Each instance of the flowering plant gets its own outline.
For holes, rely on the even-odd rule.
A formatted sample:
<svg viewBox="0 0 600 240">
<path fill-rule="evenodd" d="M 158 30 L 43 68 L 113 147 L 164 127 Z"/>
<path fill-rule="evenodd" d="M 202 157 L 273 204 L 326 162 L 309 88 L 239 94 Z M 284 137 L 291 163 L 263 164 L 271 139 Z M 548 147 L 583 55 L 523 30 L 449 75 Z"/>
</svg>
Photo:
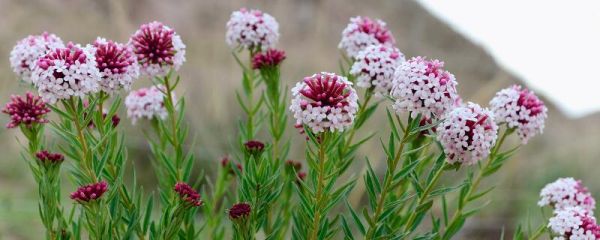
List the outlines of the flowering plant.
<svg viewBox="0 0 600 240">
<path fill-rule="evenodd" d="M 92 44 L 63 43 L 56 35 L 46 33 L 20 40 L 11 53 L 11 65 L 16 74 L 38 92 L 39 97 L 29 92 L 22 96 L 15 95 L 2 111 L 11 117 L 6 128 L 19 128 L 27 141 L 23 155 L 38 185 L 40 215 L 48 239 L 215 239 L 410 239 L 451 239 L 461 230 L 467 220 L 485 206 L 481 202 L 493 188 L 479 189 L 487 177 L 498 171 L 519 148 L 543 130 L 547 110 L 543 102 L 531 91 L 517 85 L 498 92 L 487 108 L 475 103 L 462 101 L 457 88 L 459 81 L 440 60 L 418 56 L 407 59 L 395 45 L 394 37 L 383 21 L 360 16 L 353 18 L 343 32 L 339 46 L 343 60 L 339 74 L 329 71 L 308 74 L 289 90 L 281 76 L 287 53 L 276 46 L 279 40 L 279 25 L 274 17 L 259 10 L 240 9 L 231 14 L 225 38 L 242 73 L 241 87 L 236 96 L 243 113 L 239 121 L 239 133 L 229 154 L 222 159 L 214 175 L 193 172 L 197 160 L 188 137 L 191 131 L 186 122 L 186 100 L 175 92 L 181 80 L 177 73 L 185 61 L 186 46 L 181 37 L 173 28 L 156 21 L 141 25 L 124 44 L 99 37 Z M 600 232 L 592 213 L 595 201 L 579 181 L 562 179 L 543 190 L 539 205 L 555 207 L 556 213 L 542 229 L 564 238 L 600 236 Z M 130 121 L 144 132 L 151 154 L 150 163 L 159 182 L 154 194 L 138 188 L 135 168 L 131 169 L 118 113 L 123 104 Z M 385 158 L 379 159 L 360 153 L 361 146 L 378 137 Z M 387 118 L 389 127 L 363 136 L 361 129 L 372 129 L 368 120 L 377 114 Z M 69 196 L 72 204 L 65 204 L 61 191 L 63 174 L 77 186 Z M 291 146 L 301 146 L 305 149 L 304 161 L 289 160 Z M 366 157 L 364 172 L 353 173 L 351 165 Z M 515 133 L 521 140 L 519 145 L 509 148 L 503 144 Z M 452 181 L 445 175 L 462 169 L 460 181 Z M 351 201 L 350 194 L 365 196 L 366 203 Z M 143 81 L 144 87 L 130 91 L 132 84 Z M 292 125 L 299 132 L 300 138 L 287 131 Z M 385 163 L 385 170 L 379 174 L 376 162 Z M 132 173 L 131 182 L 124 175 Z M 123 101 L 123 90 L 129 91 Z"/>
</svg>

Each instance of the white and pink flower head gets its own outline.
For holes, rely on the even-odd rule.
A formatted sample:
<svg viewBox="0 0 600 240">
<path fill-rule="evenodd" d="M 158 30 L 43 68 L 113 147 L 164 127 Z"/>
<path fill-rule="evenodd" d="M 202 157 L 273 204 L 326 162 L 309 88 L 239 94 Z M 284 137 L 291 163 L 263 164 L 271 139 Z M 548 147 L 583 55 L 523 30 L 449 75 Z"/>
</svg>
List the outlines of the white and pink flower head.
<svg viewBox="0 0 600 240">
<path fill-rule="evenodd" d="M 96 63 L 101 75 L 100 86 L 102 91 L 109 93 L 113 93 L 123 88 L 129 90 L 133 81 L 139 77 L 139 66 L 137 62 L 136 56 L 130 46 L 101 38 L 97 38 L 93 44 L 95 53 Z"/>
<path fill-rule="evenodd" d="M 560 178 L 553 182 L 548 184 L 540 191 L 540 199 L 538 203 L 539 206 L 550 206 L 556 209 L 561 209 L 573 206 L 577 206 L 589 211 L 593 211 L 595 208 L 595 200 L 586 187 L 582 184 L 580 180 L 576 180 L 572 178 Z"/>
<path fill-rule="evenodd" d="M 404 55 L 395 47 L 378 44 L 369 46 L 358 54 L 352 67 L 350 73 L 357 77 L 356 82 L 358 87 L 373 88 L 376 97 L 381 97 L 389 95 L 392 85 L 395 70 L 399 64 L 405 61 Z"/>
<path fill-rule="evenodd" d="M 242 8 L 238 11 L 233 11 L 226 25 L 227 30 L 226 35 L 226 43 L 233 49 L 240 47 L 247 49 L 258 51 L 264 51 L 275 46 L 277 44 L 279 37 L 279 25 L 275 18 L 270 15 L 259 10 Z"/>
<path fill-rule="evenodd" d="M 64 45 L 61 39 L 55 35 L 45 32 L 40 35 L 30 35 L 25 38 L 20 40 L 13 48 L 10 54 L 10 62 L 12 70 L 24 81 L 30 83 L 32 71 L 36 64 L 38 59 L 39 58 L 44 55 L 50 50 L 56 48 L 63 48 Z"/>
<path fill-rule="evenodd" d="M 478 105 L 473 103 L 468 103 L 461 107 L 457 107 L 447 114 L 443 122 L 437 127 L 438 139 L 442 145 L 448 162 L 452 165 L 456 163 L 470 165 L 474 164 L 488 156 L 497 139 L 497 133 L 498 127 L 494 121 L 493 113 L 486 109 L 482 108 Z"/>
<path fill-rule="evenodd" d="M 69 42 L 65 48 L 56 48 L 49 51 L 43 56 L 39 58 L 32 72 L 32 82 L 38 89 L 39 94 L 44 101 L 52 104 L 61 99 L 67 99 L 71 97 L 83 97 L 88 94 L 98 92 L 99 90 L 100 73 L 97 66 L 93 48 L 91 45 L 84 47 Z"/>
<path fill-rule="evenodd" d="M 140 119 L 145 118 L 150 120 L 154 118 L 164 119 L 169 115 L 165 107 L 164 102 L 166 95 L 163 90 L 165 90 L 163 85 L 158 85 L 147 88 L 142 88 L 137 90 L 131 91 L 125 100 L 125 105 L 127 109 L 127 114 L 129 118 L 131 118 L 133 125 Z M 176 96 L 172 95 L 173 101 L 175 101 L 175 97 Z"/>
<path fill-rule="evenodd" d="M 306 125 L 314 133 L 319 133 L 327 131 L 343 131 L 352 125 L 358 108 L 358 97 L 356 91 L 352 88 L 352 84 L 344 77 L 331 73 L 321 72 L 305 78 L 292 89 L 292 100 L 290 108 L 296 120 L 296 126 Z"/>
<path fill-rule="evenodd" d="M 548 227 L 552 233 L 553 239 L 556 240 L 593 240 L 600 239 L 600 226 L 597 225 L 595 218 L 590 211 L 584 209 L 579 207 L 572 207 L 572 206 L 554 212 L 554 216 L 549 219 Z"/>
<path fill-rule="evenodd" d="M 393 106 L 397 113 L 410 112 L 414 118 L 420 113 L 423 117 L 436 119 L 443 117 L 443 115 L 453 109 L 461 101 L 456 89 L 457 83 L 454 75 L 444 69 L 444 62 L 437 60 L 429 60 L 424 57 L 415 57 L 401 63 L 395 71 L 391 95 L 395 102 Z"/>
<path fill-rule="evenodd" d="M 393 47 L 395 43 L 395 40 L 391 33 L 386 27 L 386 23 L 378 19 L 373 20 L 369 17 L 357 16 L 350 19 L 350 22 L 343 31 L 341 40 L 337 48 L 344 50 L 348 57 L 356 58 L 361 51 L 371 45 L 381 44 L 389 47 Z"/>
<path fill-rule="evenodd" d="M 518 85 L 513 86 L 499 91 L 490 102 L 491 110 L 495 113 L 496 121 L 499 124 L 506 123 L 509 128 L 516 128 L 518 134 L 521 139 L 523 144 L 527 143 L 529 139 L 539 133 L 542 133 L 545 125 L 545 120 L 547 117 L 547 109 L 543 101 L 542 101 L 531 91 Z"/>
<path fill-rule="evenodd" d="M 141 73 L 152 77 L 166 75 L 171 69 L 178 70 L 185 61 L 185 52 L 186 47 L 182 41 L 180 36 L 171 28 L 159 22 L 155 21 L 143 25 L 132 35 L 129 41 L 129 45 L 131 45 L 136 56 L 141 69 Z"/>
</svg>

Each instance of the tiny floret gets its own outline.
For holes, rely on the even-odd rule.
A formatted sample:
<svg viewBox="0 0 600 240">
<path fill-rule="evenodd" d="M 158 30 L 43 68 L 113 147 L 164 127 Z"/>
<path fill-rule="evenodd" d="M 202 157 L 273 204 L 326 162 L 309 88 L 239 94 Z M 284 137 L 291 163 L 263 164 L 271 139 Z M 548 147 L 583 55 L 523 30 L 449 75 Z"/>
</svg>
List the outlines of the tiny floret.
<svg viewBox="0 0 600 240">
<path fill-rule="evenodd" d="M 242 8 L 238 11 L 233 11 L 226 25 L 226 43 L 233 49 L 240 47 L 251 50 L 259 51 L 263 51 L 273 47 L 277 44 L 279 37 L 279 25 L 275 18 L 270 15 L 259 10 Z"/>
<path fill-rule="evenodd" d="M 243 203 L 238 203 L 233 205 L 228 211 L 229 218 L 233 220 L 236 220 L 241 218 L 245 218 L 249 216 L 251 212 L 251 207 L 248 203 L 242 202 Z"/>
<path fill-rule="evenodd" d="M 391 89 L 395 70 L 399 64 L 405 61 L 404 55 L 396 48 L 379 44 L 377 45 L 372 45 L 366 48 L 358 54 L 352 67 L 350 73 L 356 76 L 357 87 L 372 88 L 375 95 L 380 98 L 388 95 Z"/>
<path fill-rule="evenodd" d="M 256 157 L 260 155 L 264 150 L 265 146 L 263 142 L 255 140 L 250 140 L 244 143 L 244 147 L 247 153 L 252 155 Z"/>
<path fill-rule="evenodd" d="M 328 131 L 343 131 L 352 125 L 358 108 L 358 96 L 351 83 L 344 77 L 331 73 L 322 72 L 306 78 L 292 89 L 292 100 L 290 108 L 296 121 L 296 125 L 307 125 L 310 130 L 314 133 L 318 133 Z"/>
<path fill-rule="evenodd" d="M 108 189 L 108 185 L 106 181 L 102 181 L 100 182 L 82 186 L 78 188 L 75 192 L 71 193 L 70 198 L 77 201 L 81 203 L 93 201 L 98 199 L 102 197 L 102 196 Z"/>
<path fill-rule="evenodd" d="M 260 52 L 255 54 L 252 58 L 252 67 L 253 69 L 257 69 L 274 68 L 280 65 L 283 60 L 285 60 L 286 56 L 285 52 L 281 50 L 273 49 L 269 49 L 264 52 Z"/>
<path fill-rule="evenodd" d="M 595 217 L 588 211 L 579 207 L 568 207 L 564 209 L 555 211 L 554 216 L 549 219 L 548 227 L 552 233 L 554 240 L 591 240 L 600 239 L 600 226 L 597 225 Z"/>
<path fill-rule="evenodd" d="M 352 58 L 356 58 L 360 52 L 371 45 L 381 44 L 392 48 L 395 44 L 395 40 L 391 33 L 386 27 L 386 23 L 381 20 L 377 19 L 374 20 L 368 17 L 358 16 L 350 19 L 350 22 L 343 31 L 341 41 L 337 47 L 345 51 L 346 55 Z"/>
<path fill-rule="evenodd" d="M 482 108 L 478 105 L 473 103 L 467 103 L 465 106 L 456 108 L 448 114 L 442 123 L 437 127 L 438 139 L 442 145 L 445 153 L 447 161 L 451 164 L 463 164 L 470 165 L 474 164 L 488 156 L 497 139 L 497 133 L 498 127 L 493 120 L 493 113 L 486 109 Z"/>
<path fill-rule="evenodd" d="M 36 158 L 43 164 L 59 164 L 63 162 L 64 161 L 64 157 L 62 154 L 58 153 L 51 153 L 46 150 L 39 151 L 41 152 L 36 153 Z"/>
<path fill-rule="evenodd" d="M 164 92 L 164 85 L 159 85 L 157 86 L 153 86 L 149 88 L 142 88 L 137 90 L 131 91 L 125 100 L 125 105 L 127 109 L 127 114 L 129 118 L 131 118 L 133 125 L 141 118 L 145 118 L 150 120 L 154 118 L 164 119 L 169 115 L 164 105 L 164 101 L 166 96 Z M 173 95 L 173 102 L 175 98 Z"/>
<path fill-rule="evenodd" d="M 155 21 L 143 25 L 131 36 L 129 43 L 132 47 L 140 67 L 141 73 L 153 77 L 166 75 L 171 69 L 178 70 L 185 61 L 185 57 L 186 47 L 182 41 L 180 36 L 171 28 L 159 22 Z"/>
<path fill-rule="evenodd" d="M 8 128 L 14 128 L 19 126 L 24 125 L 29 128 L 34 124 L 47 123 L 46 114 L 50 112 L 50 109 L 47 107 L 45 102 L 38 96 L 36 96 L 29 92 L 27 92 L 24 97 L 17 95 L 12 95 L 10 102 L 6 104 L 2 111 L 4 113 L 10 115 L 10 122 L 5 126 Z"/>
<path fill-rule="evenodd" d="M 531 137 L 543 132 L 544 127 L 547 116 L 547 109 L 543 101 L 540 100 L 534 93 L 534 92 L 515 84 L 514 86 L 499 91 L 490 102 L 490 109 L 494 112 L 497 124 L 501 124 L 506 123 L 509 128 L 516 128 L 519 136 L 523 144 L 526 144 Z"/>
<path fill-rule="evenodd" d="M 174 187 L 174 191 L 177 192 L 181 200 L 191 205 L 192 206 L 198 206 L 202 205 L 202 200 L 201 202 L 200 196 L 197 191 L 195 191 L 192 187 L 185 183 L 181 182 L 178 182 Z"/>
<path fill-rule="evenodd" d="M 101 74 L 101 78 L 99 83 L 102 91 L 109 93 L 113 93 L 123 88 L 129 90 L 133 81 L 139 77 L 139 68 L 135 54 L 129 45 L 122 44 L 101 38 L 97 38 L 93 45 L 94 49 L 97 66 Z"/>
<path fill-rule="evenodd" d="M 39 58 L 33 70 L 32 77 L 32 82 L 37 88 L 40 96 L 47 102 L 52 104 L 59 100 L 66 99 L 73 97 L 83 97 L 88 94 L 98 92 L 99 90 L 100 73 L 97 67 L 92 45 L 84 47 L 70 43 L 64 48 L 56 48 L 47 52 L 48 53 Z"/>
<path fill-rule="evenodd" d="M 541 190 L 538 205 L 542 207 L 545 206 L 550 206 L 556 209 L 562 209 L 567 207 L 576 206 L 589 211 L 593 211 L 595 208 L 595 200 L 585 186 L 581 182 L 581 180 L 576 180 L 572 178 L 560 178 L 553 182 L 548 184 Z"/>
<path fill-rule="evenodd" d="M 428 118 L 439 119 L 446 113 L 453 109 L 460 100 L 459 96 L 456 89 L 457 83 L 454 75 L 443 69 L 445 63 L 438 60 L 429 60 L 423 57 L 416 57 L 401 63 L 395 71 L 391 95 L 395 100 L 393 107 L 397 113 L 411 112 L 414 118 L 419 114 Z"/>
<path fill-rule="evenodd" d="M 61 39 L 55 35 L 47 32 L 45 32 L 40 35 L 31 35 L 17 42 L 10 53 L 10 62 L 13 72 L 19 76 L 24 81 L 30 83 L 32 71 L 36 64 L 38 59 L 44 55 L 50 50 L 57 48 L 64 48 L 64 45 Z"/>
</svg>

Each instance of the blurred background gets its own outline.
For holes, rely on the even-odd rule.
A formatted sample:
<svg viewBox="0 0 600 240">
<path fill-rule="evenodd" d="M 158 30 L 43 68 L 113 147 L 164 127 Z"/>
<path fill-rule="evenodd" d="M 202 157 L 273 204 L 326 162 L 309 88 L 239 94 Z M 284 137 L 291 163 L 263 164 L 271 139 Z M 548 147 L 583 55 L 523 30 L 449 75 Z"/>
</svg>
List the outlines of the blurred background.
<svg viewBox="0 0 600 240">
<path fill-rule="evenodd" d="M 183 80 L 178 93 L 188 99 L 187 118 L 197 142 L 193 147 L 198 157 L 196 166 L 208 172 L 218 167 L 219 158 L 231 150 L 237 134 L 236 122 L 242 117 L 234 95 L 240 84 L 241 73 L 224 41 L 226 23 L 231 12 L 242 7 L 257 8 L 273 15 L 280 23 L 281 38 L 278 47 L 286 51 L 288 57 L 283 66 L 282 73 L 284 84 L 291 85 L 308 75 L 321 71 L 338 72 L 339 51 L 337 47 L 341 33 L 351 16 L 362 15 L 385 20 L 396 39 L 398 48 L 407 56 L 421 55 L 446 61 L 446 69 L 455 74 L 459 84 L 459 92 L 464 99 L 486 105 L 496 91 L 515 83 L 531 86 L 541 94 L 550 111 L 544 134 L 534 138 L 500 172 L 484 183 L 497 185 L 489 206 L 468 222 L 458 239 L 498 239 L 503 229 L 510 233 L 518 223 L 526 223 L 529 215 L 539 222 L 539 212 L 536 204 L 540 187 L 560 177 L 571 176 L 581 179 L 596 196 L 600 196 L 600 177 L 594 167 L 599 154 L 600 114 L 594 112 L 598 107 L 577 108 L 568 97 L 599 98 L 574 91 L 593 90 L 593 68 L 562 66 L 573 72 L 584 72 L 589 78 L 566 75 L 564 79 L 548 79 L 526 71 L 528 62 L 545 60 L 568 61 L 576 58 L 558 59 L 559 54 L 569 54 L 569 46 L 582 44 L 578 41 L 561 40 L 566 50 L 554 49 L 513 56 L 515 62 L 501 53 L 514 52 L 535 47 L 535 41 L 525 41 L 540 34 L 534 26 L 542 22 L 533 15 L 529 26 L 524 19 L 525 30 L 505 38 L 522 41 L 518 48 L 496 48 L 490 47 L 494 35 L 485 34 L 503 26 L 510 29 L 515 21 L 494 21 L 495 25 L 486 25 L 484 14 L 470 15 L 469 1 L 457 1 L 457 6 L 435 5 L 435 1 L 372 1 L 350 0 L 325 1 L 315 0 L 249 0 L 171 0 L 105 0 L 0 0 L 0 102 L 7 102 L 11 93 L 23 94 L 29 87 L 19 81 L 12 72 L 8 61 L 9 53 L 16 41 L 28 35 L 47 31 L 57 34 L 66 42 L 88 43 L 100 36 L 124 43 L 141 23 L 158 20 L 174 28 L 187 46 L 186 62 L 179 72 Z M 0 144 L 3 156 L 0 160 L 0 239 L 39 239 L 42 232 L 36 203 L 37 191 L 29 170 L 19 154 L 18 131 L 0 128 Z M 144 124 L 130 125 L 121 109 L 122 120 L 120 127 L 127 132 L 128 156 L 135 165 L 140 180 L 146 189 L 152 189 L 155 181 L 149 162 L 150 155 L 143 134 Z M 363 157 L 368 156 L 381 173 L 385 168 L 378 141 L 371 141 L 362 148 L 350 174 L 360 174 L 363 170 Z M 370 131 L 379 131 L 377 136 L 385 136 L 389 130 L 377 126 L 386 126 L 385 117 L 375 117 L 364 128 L 364 136 Z M 301 161 L 303 141 L 290 125 L 289 135 L 295 142 L 290 157 Z M 576 87 L 554 87 L 552 91 L 542 88 L 552 81 L 566 82 Z M 353 204 L 361 205 L 362 189 L 360 183 L 352 196 Z M 149 79 L 139 79 L 133 88 L 151 85 Z M 467 23 L 478 22 L 480 30 L 490 28 L 486 33 L 476 30 Z M 65 195 L 73 189 L 65 178 Z M 570 28 L 556 28 L 556 36 Z M 448 177 L 445 184 L 449 185 L 458 180 Z M 0 121 L 3 125 L 9 119 L 2 114 Z M 503 12 L 504 17 L 513 19 L 511 12 Z M 555 66 L 542 65 L 549 72 Z M 387 103 L 378 109 L 382 115 Z"/>
</svg>

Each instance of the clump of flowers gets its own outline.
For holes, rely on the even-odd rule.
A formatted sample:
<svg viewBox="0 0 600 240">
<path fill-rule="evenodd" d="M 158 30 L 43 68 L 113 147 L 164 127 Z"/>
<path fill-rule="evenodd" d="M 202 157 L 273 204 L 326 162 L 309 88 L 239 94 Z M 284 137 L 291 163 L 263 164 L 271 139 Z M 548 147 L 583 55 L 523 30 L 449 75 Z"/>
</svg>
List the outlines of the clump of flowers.
<svg viewBox="0 0 600 240">
<path fill-rule="evenodd" d="M 185 61 L 185 51 L 186 47 L 182 41 L 180 36 L 171 28 L 159 22 L 155 21 L 143 25 L 132 35 L 129 41 L 129 45 L 131 45 L 139 63 L 142 74 L 153 76 L 166 75 L 172 69 L 178 70 Z"/>
<path fill-rule="evenodd" d="M 270 48 L 264 52 L 260 52 L 255 54 L 252 58 L 252 68 L 254 69 L 258 69 L 271 68 L 279 66 L 283 60 L 285 60 L 286 56 L 284 51 L 279 50 Z"/>
<path fill-rule="evenodd" d="M 554 235 L 554 240 L 565 239 L 600 239 L 600 226 L 597 225 L 596 220 L 589 211 L 579 207 L 573 207 L 571 206 L 555 212 L 553 217 L 549 219 L 548 227 Z"/>
<path fill-rule="evenodd" d="M 545 121 L 547 117 L 547 109 L 543 101 L 540 100 L 534 93 L 534 92 L 515 84 L 514 86 L 499 91 L 490 102 L 490 106 L 495 115 L 497 124 L 506 123 L 509 128 L 516 128 L 518 134 L 521 139 L 523 144 L 527 143 L 529 139 L 539 133 L 543 132 Z"/>
<path fill-rule="evenodd" d="M 343 131 L 353 124 L 358 107 L 358 96 L 351 83 L 344 77 L 331 73 L 322 72 L 306 78 L 292 89 L 292 100 L 290 108 L 296 121 L 297 125 L 304 124 L 315 133 L 330 131 Z"/>
<path fill-rule="evenodd" d="M 473 103 L 469 103 L 465 106 L 456 108 L 447 114 L 446 118 L 437 128 L 438 135 L 437 139 L 442 145 L 446 154 L 447 160 L 450 164 L 457 163 L 471 165 L 487 157 L 495 143 L 497 136 L 498 127 L 493 119 L 493 113 L 486 109 L 482 108 L 478 105 Z"/>
<path fill-rule="evenodd" d="M 429 60 L 423 57 L 416 57 L 401 63 L 395 71 L 391 95 L 395 100 L 393 107 L 397 112 L 411 112 L 414 117 L 421 113 L 423 117 L 431 118 L 439 118 L 452 109 L 460 98 L 457 92 L 456 87 L 457 83 L 454 75 L 443 69 L 445 63 L 438 60 Z"/>
<path fill-rule="evenodd" d="M 58 100 L 65 99 L 72 97 L 83 97 L 88 94 L 99 91 L 100 72 L 96 66 L 96 61 L 91 45 L 84 47 L 70 43 L 64 48 L 56 48 L 48 52 L 44 56 L 40 57 L 32 71 L 32 81 L 37 88 L 40 95 L 45 101 L 52 104 Z"/>
<path fill-rule="evenodd" d="M 255 9 L 248 10 L 243 8 L 238 11 L 234 11 L 226 25 L 227 29 L 226 36 L 226 43 L 232 48 L 236 48 L 240 47 L 248 49 L 261 50 L 266 50 L 273 47 L 277 44 L 279 37 L 279 25 L 275 19 L 275 18 L 268 14 Z"/>
<path fill-rule="evenodd" d="M 101 74 L 101 78 L 99 83 L 101 88 L 104 92 L 111 93 L 116 92 L 122 88 L 129 90 L 133 81 L 139 77 L 139 66 L 137 62 L 136 56 L 130 46 L 118 43 L 102 38 L 97 38 L 94 43 L 95 55 L 97 66 Z"/>
<path fill-rule="evenodd" d="M 127 109 L 127 114 L 134 124 L 141 118 L 145 118 L 150 120 L 154 118 L 165 119 L 168 115 L 167 111 L 164 105 L 164 99 L 166 96 L 163 90 L 165 86 L 159 85 L 157 86 L 153 86 L 149 88 L 142 88 L 137 90 L 131 91 L 125 100 L 125 105 Z"/>
<path fill-rule="evenodd" d="M 244 143 L 244 147 L 247 153 L 256 157 L 260 155 L 264 150 L 265 146 L 263 142 L 255 140 L 251 140 Z"/>
<path fill-rule="evenodd" d="M 51 153 L 46 150 L 39 151 L 41 152 L 36 153 L 36 158 L 43 164 L 59 164 L 63 162 L 64 161 L 64 157 L 62 154 L 58 153 Z"/>
<path fill-rule="evenodd" d="M 595 208 L 595 200 L 587 189 L 580 180 L 576 180 L 572 178 L 560 178 L 553 182 L 548 184 L 540 191 L 540 199 L 538 203 L 539 206 L 550 206 L 556 209 L 564 209 L 564 208 L 576 206 L 588 211 L 593 211 Z"/>
<path fill-rule="evenodd" d="M 70 198 L 77 201 L 81 203 L 93 201 L 98 199 L 102 197 L 104 193 L 108 190 L 108 185 L 106 181 L 101 181 L 101 182 L 85 185 L 80 187 L 74 192 L 70 194 Z"/>
<path fill-rule="evenodd" d="M 14 128 L 20 125 L 24 125 L 29 128 L 34 124 L 41 123 L 47 123 L 48 121 L 45 117 L 50 111 L 45 102 L 38 96 L 36 96 L 29 92 L 27 92 L 24 97 L 17 95 L 12 95 L 10 102 L 6 104 L 2 111 L 4 113 L 10 115 L 10 122 L 5 126 L 8 128 Z"/>
<path fill-rule="evenodd" d="M 181 200 L 188 203 L 193 206 L 198 206 L 202 205 L 202 200 L 201 202 L 200 196 L 192 187 L 185 183 L 181 182 L 178 182 L 174 187 L 174 191 L 177 192 Z"/>
<path fill-rule="evenodd" d="M 390 31 L 388 30 L 384 21 L 377 19 L 374 20 L 368 17 L 358 16 L 350 19 L 350 22 L 343 31 L 341 40 L 338 47 L 346 52 L 347 56 L 352 58 L 356 58 L 360 52 L 369 46 L 380 44 L 391 47 L 395 44 L 395 40 Z"/>
<path fill-rule="evenodd" d="M 229 218 L 233 220 L 236 220 L 241 218 L 245 218 L 249 216 L 251 212 L 251 206 L 247 203 L 243 202 L 241 203 L 237 203 L 232 206 L 228 211 Z"/>
<path fill-rule="evenodd" d="M 18 41 L 11 51 L 10 56 L 10 62 L 12 70 L 25 82 L 31 82 L 31 77 L 32 71 L 36 64 L 39 58 L 46 54 L 47 51 L 57 48 L 63 48 L 64 45 L 61 39 L 57 36 L 47 32 L 45 32 L 39 35 L 30 35 Z"/>
<path fill-rule="evenodd" d="M 394 76 L 395 69 L 400 63 L 405 61 L 404 55 L 395 47 L 378 44 L 379 45 L 372 45 L 363 50 L 356 56 L 356 60 L 352 66 L 350 73 L 357 76 L 356 82 L 358 87 L 373 88 L 375 94 L 380 97 L 388 95 L 392 87 L 392 83 Z"/>
</svg>

